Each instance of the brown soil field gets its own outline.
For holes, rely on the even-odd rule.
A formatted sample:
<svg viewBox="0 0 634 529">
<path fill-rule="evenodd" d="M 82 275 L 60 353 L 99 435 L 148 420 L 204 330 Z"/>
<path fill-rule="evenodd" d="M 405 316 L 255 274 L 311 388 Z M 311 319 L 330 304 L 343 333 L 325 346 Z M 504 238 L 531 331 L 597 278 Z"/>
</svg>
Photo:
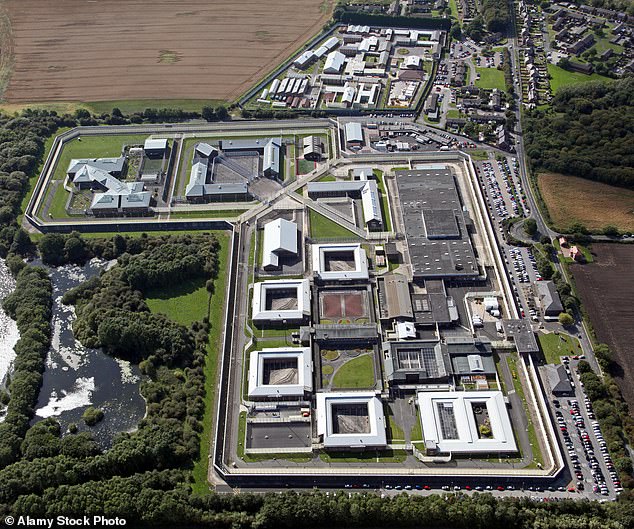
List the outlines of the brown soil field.
<svg viewBox="0 0 634 529">
<path fill-rule="evenodd" d="M 594 327 L 598 340 L 609 345 L 622 371 L 617 380 L 630 409 L 634 410 L 634 350 L 631 346 L 634 342 L 634 259 L 634 244 L 600 244 L 596 243 L 591 246 L 595 261 L 589 264 L 581 265 L 576 264 L 571 266 L 578 293 Z"/>
<path fill-rule="evenodd" d="M 11 23 L 13 70 L 4 98 L 9 102 L 34 101 L 95 101 L 153 99 L 207 99 L 230 100 L 235 98 L 300 47 L 302 43 L 315 34 L 329 17 L 332 3 L 327 0 L 276 0 L 267 2 L 252 0 L 96 0 L 4 0 L 4 10 Z"/>
<path fill-rule="evenodd" d="M 546 204 L 554 225 L 564 231 L 571 223 L 580 222 L 592 230 L 600 230 L 608 225 L 613 225 L 624 231 L 634 231 L 634 191 L 576 177 L 565 175 L 548 173 L 538 175 L 539 189 Z"/>
</svg>

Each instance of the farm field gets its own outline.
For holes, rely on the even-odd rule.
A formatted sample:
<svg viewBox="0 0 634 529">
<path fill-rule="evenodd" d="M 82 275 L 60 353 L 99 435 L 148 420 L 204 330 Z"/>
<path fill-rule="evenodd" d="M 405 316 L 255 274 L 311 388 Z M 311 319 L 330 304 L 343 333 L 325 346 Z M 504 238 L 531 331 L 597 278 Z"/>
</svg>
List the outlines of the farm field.
<svg viewBox="0 0 634 529">
<path fill-rule="evenodd" d="M 634 246 L 621 244 L 595 243 L 592 248 L 595 255 L 595 262 L 584 265 L 571 265 L 570 269 L 574 277 L 577 291 L 594 327 L 598 341 L 608 344 L 621 370 L 621 375 L 616 378 L 623 394 L 631 409 L 634 404 L 634 352 L 631 345 L 634 341 L 634 307 L 631 301 L 634 296 Z"/>
<path fill-rule="evenodd" d="M 141 2 L 129 0 L 103 0 L 99 2 L 19 0 L 5 0 L 4 7 L 11 23 L 13 68 L 4 98 L 7 102 L 153 100 L 232 100 L 288 56 L 296 52 L 305 40 L 318 31 L 330 14 L 332 4 L 323 0 L 277 0 L 273 4 L 248 0 L 243 2 L 194 0 Z"/>
<path fill-rule="evenodd" d="M 538 175 L 539 189 L 547 207 L 554 225 L 564 230 L 570 225 L 579 221 L 591 230 L 600 230 L 609 225 L 613 225 L 624 231 L 634 231 L 634 191 L 572 176 L 548 173 Z"/>
</svg>

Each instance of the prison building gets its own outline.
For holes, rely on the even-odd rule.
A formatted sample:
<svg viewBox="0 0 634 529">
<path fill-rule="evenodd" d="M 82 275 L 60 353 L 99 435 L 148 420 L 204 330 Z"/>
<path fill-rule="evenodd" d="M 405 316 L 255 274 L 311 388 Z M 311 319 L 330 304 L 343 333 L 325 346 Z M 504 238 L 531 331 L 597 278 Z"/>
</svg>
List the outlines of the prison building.
<svg viewBox="0 0 634 529">
<path fill-rule="evenodd" d="M 262 267 L 267 271 L 280 269 L 280 258 L 284 255 L 297 255 L 298 249 L 298 231 L 296 223 L 280 218 L 265 224 L 264 229 Z"/>
</svg>

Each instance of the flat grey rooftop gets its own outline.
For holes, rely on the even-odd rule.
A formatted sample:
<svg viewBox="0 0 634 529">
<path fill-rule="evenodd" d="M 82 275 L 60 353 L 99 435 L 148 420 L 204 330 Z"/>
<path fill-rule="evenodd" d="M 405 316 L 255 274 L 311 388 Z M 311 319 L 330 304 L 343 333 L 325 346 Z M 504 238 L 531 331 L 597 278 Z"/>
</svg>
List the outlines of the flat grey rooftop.
<svg viewBox="0 0 634 529">
<path fill-rule="evenodd" d="M 477 276 L 479 272 L 475 254 L 467 229 L 462 205 L 451 170 L 446 168 L 435 167 L 430 169 L 396 171 L 396 180 L 407 242 L 414 276 L 419 278 L 442 277 L 462 277 Z"/>
</svg>

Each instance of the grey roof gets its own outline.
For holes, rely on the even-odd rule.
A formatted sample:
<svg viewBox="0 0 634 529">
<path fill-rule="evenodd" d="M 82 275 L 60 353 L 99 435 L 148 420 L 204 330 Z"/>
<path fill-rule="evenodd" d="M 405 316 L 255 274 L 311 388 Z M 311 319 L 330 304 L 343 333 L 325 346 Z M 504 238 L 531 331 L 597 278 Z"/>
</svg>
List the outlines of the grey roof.
<svg viewBox="0 0 634 529">
<path fill-rule="evenodd" d="M 396 171 L 396 180 L 407 240 L 414 276 L 423 278 L 438 277 L 454 277 L 475 276 L 479 274 L 478 266 L 470 238 L 467 232 L 465 218 L 453 175 L 448 168 L 435 166 L 425 169 Z M 426 223 L 432 225 L 431 239 L 426 229 Z M 452 222 L 448 211 L 453 212 L 455 227 Z"/>
<path fill-rule="evenodd" d="M 378 330 L 376 325 L 372 324 L 317 324 L 312 327 L 315 341 L 341 341 L 356 342 L 354 341 L 365 342 L 370 341 L 374 344 L 378 339 Z"/>
<path fill-rule="evenodd" d="M 219 142 L 221 150 L 225 151 L 240 150 L 263 152 L 265 147 L 271 140 L 271 138 L 257 138 L 255 139 L 233 140 L 222 140 Z"/>
<path fill-rule="evenodd" d="M 217 149 L 207 143 L 201 142 L 202 143 L 198 143 L 195 147 L 195 151 L 203 157 L 208 158 L 215 152 L 217 152 Z"/>
<path fill-rule="evenodd" d="M 166 138 L 160 139 L 153 139 L 149 138 L 145 140 L 144 146 L 144 150 L 163 150 L 167 149 L 168 144 L 168 140 Z"/>
<path fill-rule="evenodd" d="M 280 171 L 280 152 L 281 140 L 275 140 L 271 139 L 264 147 L 263 166 L 263 171 L 266 173 L 268 170 L 276 175 L 279 175 Z"/>
<path fill-rule="evenodd" d="M 453 373 L 457 375 L 482 374 L 495 374 L 496 370 L 495 363 L 491 354 L 487 355 L 473 354 L 467 355 L 459 355 L 451 356 L 451 361 Z"/>
<path fill-rule="evenodd" d="M 308 182 L 307 187 L 309 197 L 315 194 L 325 193 L 332 194 L 345 195 L 349 193 L 360 193 L 365 186 L 366 182 L 361 180 L 355 180 L 351 181 L 341 181 L 319 182 Z"/>
<path fill-rule="evenodd" d="M 560 394 L 573 394 L 573 389 L 563 365 L 547 365 L 546 370 L 550 386 L 553 394 L 557 395 Z"/>
<path fill-rule="evenodd" d="M 347 122 L 345 125 L 345 134 L 347 142 L 363 142 L 363 134 L 362 130 L 361 123 L 357 122 Z"/>
<path fill-rule="evenodd" d="M 450 365 L 449 360 L 440 342 L 435 341 L 409 341 L 389 342 L 383 351 L 384 365 L 386 377 L 392 382 L 403 383 L 409 382 L 414 383 L 444 379 L 450 375 Z"/>
<path fill-rule="evenodd" d="M 69 164 L 67 171 L 67 173 L 72 174 L 76 173 L 82 166 L 87 165 L 109 173 L 122 173 L 125 163 L 125 159 L 124 155 L 119 157 L 103 158 L 96 159 L 94 158 L 72 159 Z"/>
<path fill-rule="evenodd" d="M 539 353 L 539 348 L 536 339 L 530 324 L 530 320 L 525 319 L 523 320 L 502 320 L 504 331 L 507 337 L 508 338 L 512 338 L 519 353 Z"/>
<path fill-rule="evenodd" d="M 400 274 L 392 273 L 377 277 L 377 281 L 379 305 L 381 317 L 390 319 L 399 318 L 412 319 L 414 315 L 412 305 L 408 281 L 406 277 Z"/>
<path fill-rule="evenodd" d="M 551 316 L 556 316 L 564 310 L 563 306 L 554 284 L 552 281 L 542 281 L 536 283 L 539 297 L 541 304 L 546 315 Z"/>
</svg>

